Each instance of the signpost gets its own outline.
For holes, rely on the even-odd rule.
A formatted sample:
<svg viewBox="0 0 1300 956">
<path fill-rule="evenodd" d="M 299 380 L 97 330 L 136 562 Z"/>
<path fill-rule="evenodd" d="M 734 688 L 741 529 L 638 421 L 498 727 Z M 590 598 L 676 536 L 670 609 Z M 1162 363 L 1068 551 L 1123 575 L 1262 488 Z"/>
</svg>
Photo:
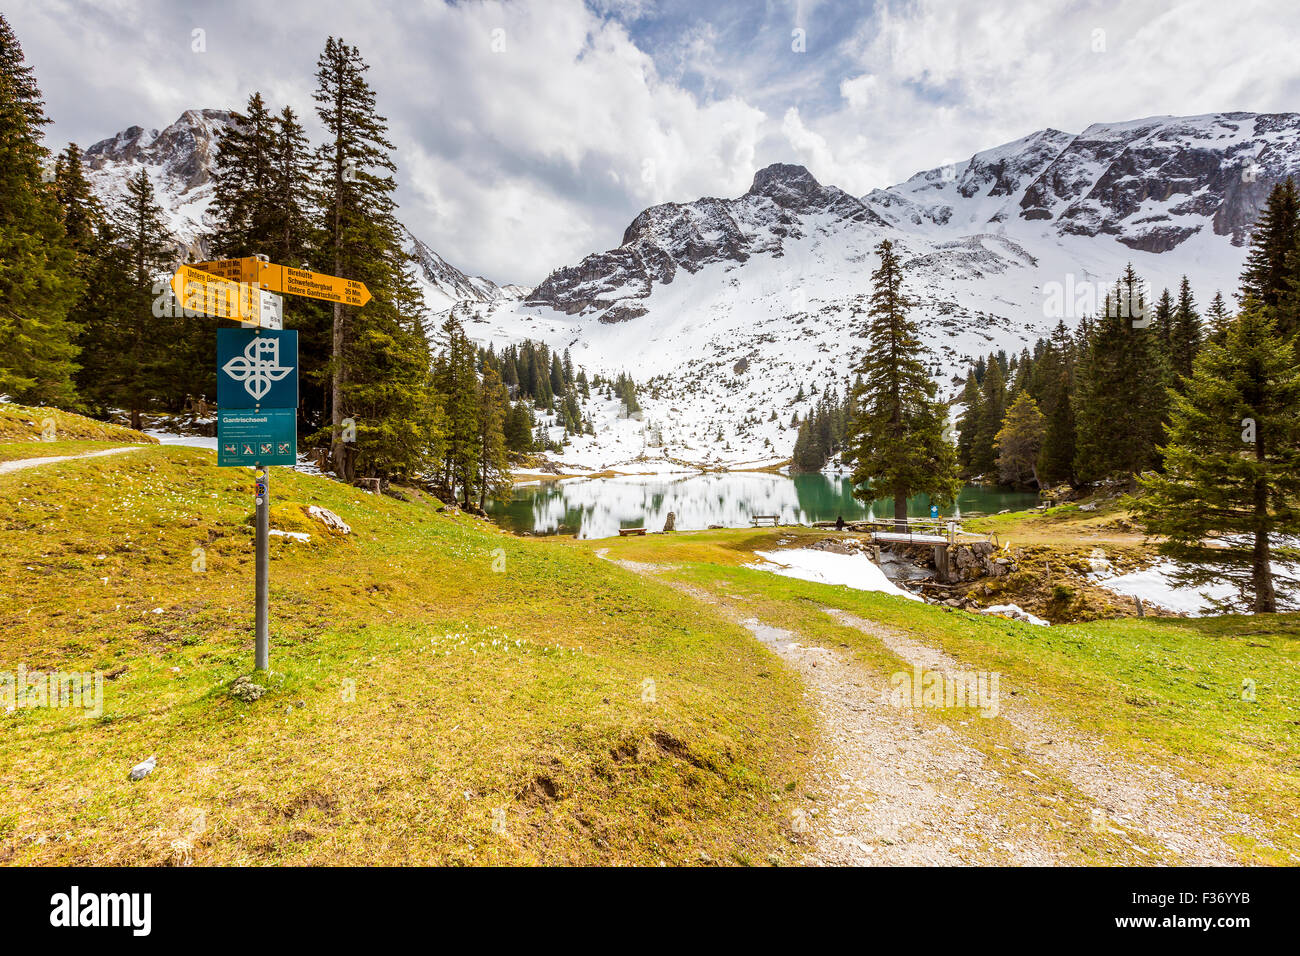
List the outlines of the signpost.
<svg viewBox="0 0 1300 956">
<path fill-rule="evenodd" d="M 252 466 L 255 470 L 255 558 L 255 668 L 263 671 L 269 667 L 269 466 L 297 464 L 296 413 L 298 402 L 298 366 L 297 331 L 283 331 L 283 301 L 279 293 L 304 296 L 360 308 L 370 301 L 370 291 L 360 282 L 270 263 L 260 256 L 180 266 L 170 284 L 181 306 L 191 312 L 240 321 L 244 329 L 222 328 L 217 331 L 218 407 L 218 466 Z"/>
<path fill-rule="evenodd" d="M 218 405 L 218 466 L 252 466 L 256 469 L 255 618 L 255 668 L 265 671 L 269 661 L 269 466 L 297 464 L 296 411 L 298 400 L 298 356 L 296 331 L 221 328 L 217 331 Z"/>
<path fill-rule="evenodd" d="M 182 307 L 187 311 L 211 316 L 238 320 L 247 327 L 283 328 L 283 301 L 280 296 L 264 291 L 254 285 L 201 270 L 194 266 L 180 266 L 171 283 L 171 287 Z"/>
<path fill-rule="evenodd" d="M 271 263 L 256 257 L 245 257 L 239 259 L 214 261 L 199 263 L 194 267 L 204 272 L 219 276 L 231 282 L 251 285 L 271 292 L 309 297 L 356 307 L 364 306 L 372 299 L 369 290 L 362 282 Z"/>
</svg>

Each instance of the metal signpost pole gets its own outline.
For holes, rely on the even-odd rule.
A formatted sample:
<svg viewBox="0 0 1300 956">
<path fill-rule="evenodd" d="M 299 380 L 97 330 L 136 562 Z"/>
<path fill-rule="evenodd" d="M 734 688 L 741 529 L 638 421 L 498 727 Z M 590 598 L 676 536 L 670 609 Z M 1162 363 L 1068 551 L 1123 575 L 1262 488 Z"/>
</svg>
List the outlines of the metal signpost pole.
<svg viewBox="0 0 1300 956">
<path fill-rule="evenodd" d="M 244 328 L 217 330 L 218 406 L 218 467 L 254 467 L 256 486 L 255 513 L 255 668 L 265 672 L 269 667 L 269 465 L 293 466 L 297 463 L 296 411 L 299 399 L 297 331 L 283 329 L 283 292 L 362 308 L 372 297 L 367 287 L 359 281 L 271 264 L 262 255 L 181 266 L 171 279 L 172 291 L 183 306 L 205 315 L 238 320 Z"/>
<path fill-rule="evenodd" d="M 255 570 L 256 607 L 255 616 L 255 669 L 264 671 L 269 668 L 269 630 L 268 607 L 269 583 L 269 468 L 263 467 L 256 470 L 256 525 Z"/>
</svg>

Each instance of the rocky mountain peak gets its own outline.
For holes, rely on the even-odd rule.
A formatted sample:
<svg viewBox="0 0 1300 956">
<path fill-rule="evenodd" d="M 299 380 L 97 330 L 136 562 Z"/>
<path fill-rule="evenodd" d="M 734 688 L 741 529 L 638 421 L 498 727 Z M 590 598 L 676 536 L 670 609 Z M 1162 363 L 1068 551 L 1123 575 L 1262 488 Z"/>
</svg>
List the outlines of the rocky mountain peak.
<svg viewBox="0 0 1300 956">
<path fill-rule="evenodd" d="M 133 126 L 115 136 L 96 143 L 85 151 L 86 165 L 93 171 L 126 165 L 142 165 L 156 168 L 178 195 L 206 184 L 209 180 L 220 136 L 234 121 L 230 111 L 214 109 L 186 110 L 176 121 L 163 130 L 146 130 L 139 126 Z"/>
<path fill-rule="evenodd" d="M 805 167 L 796 164 L 774 163 L 757 171 L 747 195 L 765 195 L 784 208 L 800 208 L 806 206 L 809 200 L 822 192 L 823 187 Z"/>
</svg>

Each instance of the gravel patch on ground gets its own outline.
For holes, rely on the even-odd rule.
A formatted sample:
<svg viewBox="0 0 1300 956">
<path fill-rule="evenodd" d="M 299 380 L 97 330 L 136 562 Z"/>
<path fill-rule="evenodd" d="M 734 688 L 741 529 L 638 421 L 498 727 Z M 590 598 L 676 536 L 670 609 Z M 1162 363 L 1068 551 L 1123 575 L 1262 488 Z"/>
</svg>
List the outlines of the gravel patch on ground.
<svg viewBox="0 0 1300 956">
<path fill-rule="evenodd" d="M 1068 839 L 1044 838 L 1044 818 L 1034 819 L 1029 804 L 1057 808 L 1087 802 L 1092 830 L 1117 838 L 1122 858 L 1201 865 L 1233 865 L 1240 861 L 1222 836 L 1236 831 L 1269 842 L 1248 817 L 1230 812 L 1221 791 L 1184 778 L 1172 769 L 1128 760 L 1097 737 L 1065 725 L 1000 682 L 996 719 L 1006 722 L 1008 748 L 1033 768 L 1009 779 L 1011 771 L 923 708 L 894 705 L 889 678 L 838 650 L 803 641 L 800 634 L 768 625 L 742 610 L 738 599 L 684 584 L 666 582 L 740 622 L 802 677 L 821 732 L 812 755 L 813 774 L 789 821 L 808 865 L 1062 864 L 1079 862 Z M 830 607 L 822 610 L 838 622 L 870 636 L 911 667 L 951 677 L 974 670 L 948 654 L 888 627 Z M 665 568 L 651 564 L 615 561 L 630 571 L 653 576 Z M 1164 848 L 1163 859 L 1154 858 L 1141 842 Z"/>
<path fill-rule="evenodd" d="M 1101 825 L 1143 832 L 1188 865 L 1236 865 L 1238 857 L 1221 839 L 1221 832 L 1247 833 L 1264 841 L 1248 817 L 1230 812 L 1222 793 L 1204 784 L 1190 782 L 1169 768 L 1127 761 L 1096 738 L 1064 725 L 1009 693 L 1004 684 L 1000 693 L 999 718 L 1006 719 L 1024 740 L 1024 748 L 1033 759 L 1056 770 L 1096 803 L 1094 813 Z M 971 669 L 945 653 L 878 624 L 835 609 L 824 609 L 827 615 L 874 638 L 913 666 L 949 675 Z"/>
<path fill-rule="evenodd" d="M 98 457 L 139 450 L 139 446 L 130 446 L 72 455 L 22 459 L 0 462 L 0 474 L 5 474 L 41 465 L 65 461 Z"/>
</svg>

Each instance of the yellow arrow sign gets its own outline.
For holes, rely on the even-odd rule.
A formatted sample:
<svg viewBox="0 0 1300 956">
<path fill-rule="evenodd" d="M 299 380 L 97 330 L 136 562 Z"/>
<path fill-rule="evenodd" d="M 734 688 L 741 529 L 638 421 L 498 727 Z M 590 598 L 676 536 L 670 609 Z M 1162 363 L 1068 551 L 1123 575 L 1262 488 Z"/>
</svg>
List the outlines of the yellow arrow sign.
<svg viewBox="0 0 1300 956">
<path fill-rule="evenodd" d="M 255 284 L 272 292 L 309 297 L 356 307 L 364 306 L 372 297 L 366 286 L 358 281 L 270 263 L 251 256 L 236 259 L 197 263 L 198 269 L 234 282 Z"/>
<path fill-rule="evenodd" d="M 172 289 L 184 310 L 216 317 L 250 321 L 256 318 L 252 301 L 252 288 L 239 282 L 233 282 L 189 265 L 181 265 L 171 280 Z"/>
<path fill-rule="evenodd" d="M 255 257 L 245 257 L 236 259 L 200 262 L 192 264 L 191 268 L 234 282 L 240 282 L 252 284 L 257 282 L 259 267 L 265 263 Z"/>
<path fill-rule="evenodd" d="M 282 308 L 279 297 L 263 291 L 255 285 L 241 281 L 232 281 L 189 265 L 182 265 L 171 279 L 171 287 L 182 307 L 186 311 L 217 317 L 237 320 L 247 325 L 282 328 Z"/>
<path fill-rule="evenodd" d="M 366 286 L 359 281 L 268 263 L 262 263 L 258 280 L 263 287 L 274 292 L 309 297 L 360 308 L 370 301 L 371 295 Z"/>
</svg>

